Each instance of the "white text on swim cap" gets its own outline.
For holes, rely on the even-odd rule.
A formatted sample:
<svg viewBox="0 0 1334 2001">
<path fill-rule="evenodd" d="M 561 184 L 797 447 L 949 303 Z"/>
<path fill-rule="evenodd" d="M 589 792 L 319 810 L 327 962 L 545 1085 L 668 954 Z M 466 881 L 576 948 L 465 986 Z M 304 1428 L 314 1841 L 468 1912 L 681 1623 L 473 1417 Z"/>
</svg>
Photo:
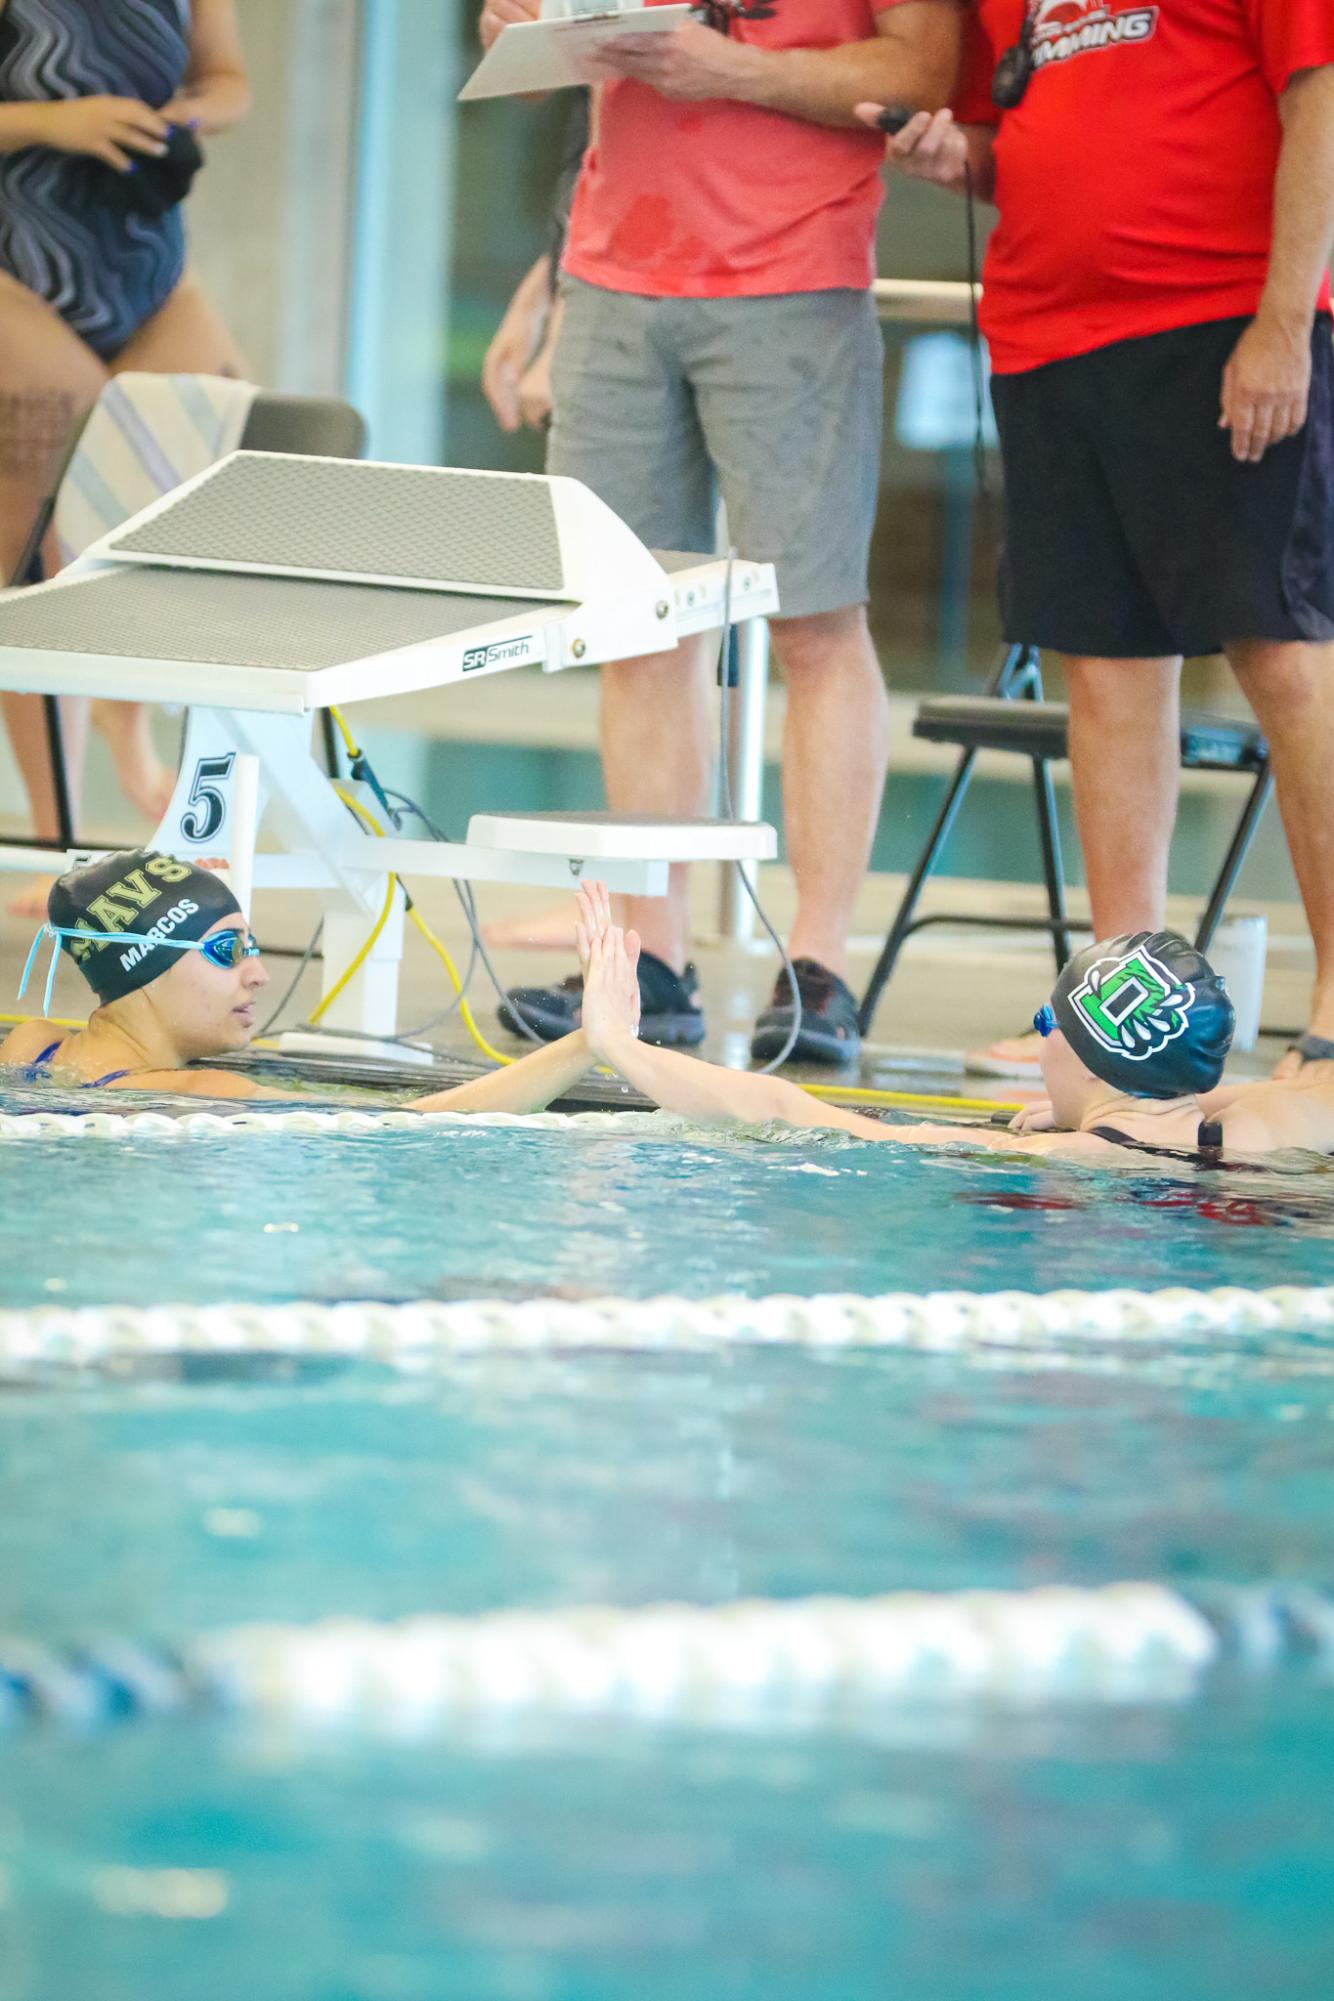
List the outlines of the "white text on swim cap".
<svg viewBox="0 0 1334 2001">
<path fill-rule="evenodd" d="M 172 933 L 187 917 L 198 914 L 200 906 L 192 900 L 184 899 L 175 905 L 145 933 L 142 941 L 128 948 L 119 958 L 123 970 L 128 972 L 140 964 L 147 954 Z"/>
</svg>

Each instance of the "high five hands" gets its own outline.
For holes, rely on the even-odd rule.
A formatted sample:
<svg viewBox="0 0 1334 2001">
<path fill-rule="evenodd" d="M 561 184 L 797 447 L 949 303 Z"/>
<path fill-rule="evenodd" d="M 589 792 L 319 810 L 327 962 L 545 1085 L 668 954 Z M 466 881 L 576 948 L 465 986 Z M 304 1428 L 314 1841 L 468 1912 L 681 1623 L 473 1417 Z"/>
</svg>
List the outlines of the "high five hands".
<svg viewBox="0 0 1334 2001">
<path fill-rule="evenodd" d="M 602 882 L 582 883 L 577 895 L 576 946 L 584 982 L 581 1015 L 583 1034 L 593 1054 L 602 1061 L 614 1062 L 617 1045 L 638 1037 L 640 996 L 637 970 L 641 944 L 637 932 L 624 933 L 613 919 L 609 893 Z"/>
</svg>

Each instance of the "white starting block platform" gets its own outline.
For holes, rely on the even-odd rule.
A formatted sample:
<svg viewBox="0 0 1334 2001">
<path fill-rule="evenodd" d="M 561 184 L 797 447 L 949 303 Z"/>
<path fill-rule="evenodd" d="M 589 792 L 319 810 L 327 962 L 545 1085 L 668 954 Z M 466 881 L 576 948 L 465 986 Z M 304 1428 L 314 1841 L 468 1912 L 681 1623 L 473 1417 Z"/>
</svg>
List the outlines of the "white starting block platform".
<svg viewBox="0 0 1334 2001">
<path fill-rule="evenodd" d="M 571 480 L 242 452 L 232 454 L 109 534 L 51 582 L 0 593 L 0 689 L 185 704 L 190 711 L 178 786 L 153 842 L 185 857 L 227 855 L 243 905 L 254 887 L 314 888 L 325 906 L 324 961 L 330 983 L 355 955 L 387 897 L 390 874 L 571 886 L 591 864 L 615 891 L 663 894 L 672 861 L 769 860 L 776 852 L 774 829 L 760 823 L 658 821 L 630 816 L 484 815 L 473 818 L 465 844 L 375 837 L 355 821 L 310 751 L 315 711 L 534 665 L 551 672 L 668 651 L 682 639 L 778 610 L 772 566 L 695 554 L 650 552 L 588 489 Z M 403 924 L 402 893 L 365 966 L 324 1016 L 330 1027 L 392 1035 Z M 0 869 L 33 867 L 33 850 L 0 848 Z M 371 791 L 356 787 L 363 808 L 383 818 Z M 261 822 L 277 852 L 255 852 Z"/>
</svg>

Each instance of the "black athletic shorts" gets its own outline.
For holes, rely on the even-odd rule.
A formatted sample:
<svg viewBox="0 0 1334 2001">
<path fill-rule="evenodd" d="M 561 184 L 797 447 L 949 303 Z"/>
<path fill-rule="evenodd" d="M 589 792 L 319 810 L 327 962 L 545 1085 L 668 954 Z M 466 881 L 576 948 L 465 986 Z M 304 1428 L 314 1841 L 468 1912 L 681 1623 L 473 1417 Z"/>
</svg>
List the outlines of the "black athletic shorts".
<svg viewBox="0 0 1334 2001">
<path fill-rule="evenodd" d="M 1005 477 L 1006 533 L 999 584 L 1005 640 L 1082 656 L 1140 658 L 1213 653 L 1230 639 L 1323 640 L 1334 638 L 1334 344 L 1329 316 L 1320 315 L 1313 330 L 1313 375 L 1308 422 L 1297 436 L 1270 448 L 1258 464 L 1240 464 L 1231 456 L 1229 433 L 1218 428 L 1223 369 L 1249 319 L 1216 321 L 1113 344 L 1085 355 L 991 380 Z"/>
</svg>

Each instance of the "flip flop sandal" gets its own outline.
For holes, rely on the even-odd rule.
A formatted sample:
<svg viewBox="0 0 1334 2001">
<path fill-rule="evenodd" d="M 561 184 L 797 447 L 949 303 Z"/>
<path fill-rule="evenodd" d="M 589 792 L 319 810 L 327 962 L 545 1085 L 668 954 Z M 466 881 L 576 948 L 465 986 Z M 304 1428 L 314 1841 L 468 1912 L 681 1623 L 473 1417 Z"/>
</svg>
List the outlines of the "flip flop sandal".
<svg viewBox="0 0 1334 2001">
<path fill-rule="evenodd" d="M 1334 1040 L 1308 1033 L 1291 1045 L 1288 1053 L 1297 1053 L 1303 1068 L 1309 1063 L 1327 1061 L 1334 1062 Z"/>
</svg>

